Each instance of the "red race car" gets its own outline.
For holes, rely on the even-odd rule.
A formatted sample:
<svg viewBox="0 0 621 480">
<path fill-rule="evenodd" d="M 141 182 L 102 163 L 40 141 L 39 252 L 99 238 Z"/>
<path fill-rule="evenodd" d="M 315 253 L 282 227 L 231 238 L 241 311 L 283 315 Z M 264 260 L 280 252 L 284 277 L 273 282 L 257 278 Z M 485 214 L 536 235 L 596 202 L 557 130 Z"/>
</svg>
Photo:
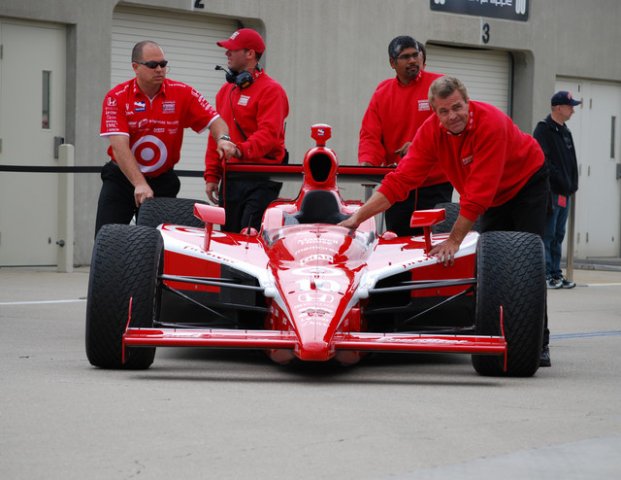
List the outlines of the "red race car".
<svg viewBox="0 0 621 480">
<path fill-rule="evenodd" d="M 414 212 L 410 223 L 425 230 L 422 236 L 400 237 L 389 231 L 379 235 L 373 217 L 354 231 L 337 225 L 360 206 L 361 202 L 341 199 L 336 175 L 379 173 L 368 167 L 339 167 L 336 154 L 325 145 L 331 134 L 330 127 L 322 124 L 311 127 L 316 145 L 305 154 L 303 165 L 263 166 L 241 165 L 229 166 L 229 170 L 303 174 L 303 184 L 296 199 L 275 201 L 264 213 L 261 232 L 225 233 L 213 227 L 224 223 L 225 209 L 186 199 L 154 198 L 141 207 L 136 225 L 106 225 L 100 231 L 95 241 L 90 272 L 86 321 L 86 353 L 91 364 L 104 368 L 146 369 L 153 363 L 156 347 L 188 347 L 261 349 L 276 363 L 337 361 L 343 364 L 357 364 L 368 352 L 449 353 L 471 354 L 474 370 L 483 375 L 532 376 L 538 369 L 546 301 L 544 254 L 541 240 L 535 235 L 517 232 L 468 233 L 451 267 L 446 267 L 427 254 L 433 245 L 447 238 L 447 233 L 434 233 L 432 227 L 445 219 L 444 209 Z"/>
</svg>

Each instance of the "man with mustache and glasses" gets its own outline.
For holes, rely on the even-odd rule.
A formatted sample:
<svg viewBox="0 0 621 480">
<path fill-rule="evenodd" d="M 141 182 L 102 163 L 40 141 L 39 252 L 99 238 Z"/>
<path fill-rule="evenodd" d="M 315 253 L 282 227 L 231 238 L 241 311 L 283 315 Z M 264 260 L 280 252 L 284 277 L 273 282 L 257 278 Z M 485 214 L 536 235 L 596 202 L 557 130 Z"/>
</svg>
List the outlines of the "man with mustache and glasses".
<svg viewBox="0 0 621 480">
<path fill-rule="evenodd" d="M 442 75 L 424 70 L 425 56 L 419 42 L 409 36 L 397 36 L 388 45 L 389 62 L 391 67 L 396 73 L 395 77 L 382 81 L 376 88 L 362 121 L 359 138 L 358 161 L 362 166 L 392 166 L 398 164 L 405 154 L 418 129 L 432 113 L 428 98 L 428 92 L 430 84 Z M 422 233 L 422 229 L 412 229 L 409 225 L 410 218 L 414 210 L 429 209 L 440 203 L 451 201 L 453 189 L 442 169 L 433 169 L 419 188 L 412 190 L 404 200 L 395 202 L 385 213 L 386 228 L 402 236 Z"/>
<path fill-rule="evenodd" d="M 118 85 L 108 92 L 104 99 L 100 135 L 108 138 L 110 145 L 107 152 L 111 159 L 103 168 L 101 175 L 103 183 L 99 198 L 96 222 L 96 234 L 104 224 L 119 223 L 128 224 L 144 201 L 155 196 L 175 197 L 180 189 L 180 182 L 172 167 L 179 161 L 184 129 L 191 128 L 198 133 L 208 129 L 216 141 L 218 155 L 228 158 L 235 153 L 235 146 L 228 137 L 228 127 L 202 95 L 189 85 L 166 78 L 168 63 L 161 48 L 156 42 L 147 40 L 137 43 L 132 50 L 132 66 L 136 77 Z"/>
</svg>

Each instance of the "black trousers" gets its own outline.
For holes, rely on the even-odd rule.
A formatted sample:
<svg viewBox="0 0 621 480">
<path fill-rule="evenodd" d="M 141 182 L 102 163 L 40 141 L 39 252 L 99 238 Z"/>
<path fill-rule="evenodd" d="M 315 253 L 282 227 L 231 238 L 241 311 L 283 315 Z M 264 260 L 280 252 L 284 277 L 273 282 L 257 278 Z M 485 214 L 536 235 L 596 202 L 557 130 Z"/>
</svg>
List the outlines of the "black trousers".
<svg viewBox="0 0 621 480">
<path fill-rule="evenodd" d="M 102 186 L 98 202 L 95 236 L 103 225 L 110 224 L 128 224 L 139 209 L 135 206 L 134 187 L 125 176 L 121 170 L 114 162 L 110 161 L 104 165 L 101 174 Z M 170 170 L 156 177 L 147 177 L 147 182 L 154 192 L 155 197 L 176 197 L 180 188 L 180 181 L 174 170 Z"/>
<path fill-rule="evenodd" d="M 536 172 L 515 197 L 502 205 L 488 209 L 482 216 L 480 221 L 481 232 L 492 231 L 518 231 L 532 233 L 539 235 L 543 241 L 550 195 L 549 172 L 545 165 Z M 549 334 L 547 308 L 546 306 L 543 345 L 549 345 Z"/>
<path fill-rule="evenodd" d="M 548 203 L 550 196 L 549 174 L 546 166 L 535 173 L 514 198 L 502 205 L 490 208 L 482 215 L 480 222 L 482 232 L 489 231 L 519 231 L 537 234 L 543 239 L 547 219 Z"/>
<path fill-rule="evenodd" d="M 278 198 L 282 183 L 268 180 L 260 180 L 248 177 L 229 177 L 221 183 L 220 194 L 220 206 L 225 207 L 226 217 L 226 223 L 222 227 L 223 231 L 238 233 L 247 226 L 260 230 L 263 215 L 269 204 Z"/>
<path fill-rule="evenodd" d="M 410 227 L 410 220 L 414 210 L 421 210 L 432 209 L 439 203 L 451 202 L 453 187 L 449 182 L 426 187 L 422 187 L 411 191 L 407 199 L 401 202 L 394 203 L 385 213 L 386 229 L 394 232 L 400 236 L 422 235 L 423 230 L 419 228 L 414 229 Z"/>
</svg>

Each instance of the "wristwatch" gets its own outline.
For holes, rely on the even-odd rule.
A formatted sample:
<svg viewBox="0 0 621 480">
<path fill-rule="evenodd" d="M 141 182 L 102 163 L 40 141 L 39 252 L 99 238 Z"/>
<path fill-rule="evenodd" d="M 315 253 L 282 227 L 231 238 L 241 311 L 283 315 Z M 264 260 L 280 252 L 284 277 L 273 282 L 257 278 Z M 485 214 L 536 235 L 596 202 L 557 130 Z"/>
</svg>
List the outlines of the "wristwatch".
<svg viewBox="0 0 621 480">
<path fill-rule="evenodd" d="M 217 139 L 217 141 L 223 140 L 231 142 L 231 137 L 227 134 L 221 134 Z"/>
</svg>

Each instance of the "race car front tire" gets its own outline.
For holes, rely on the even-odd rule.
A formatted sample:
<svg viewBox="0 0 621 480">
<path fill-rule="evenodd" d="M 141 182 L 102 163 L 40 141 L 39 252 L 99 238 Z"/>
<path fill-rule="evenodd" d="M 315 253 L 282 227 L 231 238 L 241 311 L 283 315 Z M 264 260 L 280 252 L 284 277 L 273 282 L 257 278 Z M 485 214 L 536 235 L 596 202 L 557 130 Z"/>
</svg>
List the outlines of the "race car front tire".
<svg viewBox="0 0 621 480">
<path fill-rule="evenodd" d="M 473 355 L 472 362 L 475 369 L 481 375 L 494 376 L 530 377 L 538 370 L 541 350 L 546 304 L 545 265 L 544 248 L 540 237 L 531 233 L 498 231 L 482 233 L 477 246 L 477 273 L 475 319 L 475 328 L 477 335 L 500 335 L 500 306 L 503 310 L 505 335 L 508 347 L 507 372 L 503 368 L 503 357 L 493 356 Z"/>
<path fill-rule="evenodd" d="M 86 317 L 86 353 L 89 361 L 92 365 L 103 368 L 120 369 L 147 369 L 154 361 L 155 347 L 127 348 L 124 364 L 122 360 L 122 339 L 128 320 L 131 299 L 131 327 L 153 327 L 153 322 L 159 315 L 161 289 L 157 278 L 163 268 L 163 240 L 158 230 L 142 226 L 118 225 L 104 225 L 97 235 L 92 257 L 89 281 Z"/>
<path fill-rule="evenodd" d="M 146 200 L 139 208 L 136 221 L 137 225 L 152 227 L 156 227 L 164 223 L 202 228 L 204 224 L 201 220 L 194 216 L 194 203 L 200 203 L 205 204 L 205 201 L 183 198 L 155 197 Z"/>
</svg>

